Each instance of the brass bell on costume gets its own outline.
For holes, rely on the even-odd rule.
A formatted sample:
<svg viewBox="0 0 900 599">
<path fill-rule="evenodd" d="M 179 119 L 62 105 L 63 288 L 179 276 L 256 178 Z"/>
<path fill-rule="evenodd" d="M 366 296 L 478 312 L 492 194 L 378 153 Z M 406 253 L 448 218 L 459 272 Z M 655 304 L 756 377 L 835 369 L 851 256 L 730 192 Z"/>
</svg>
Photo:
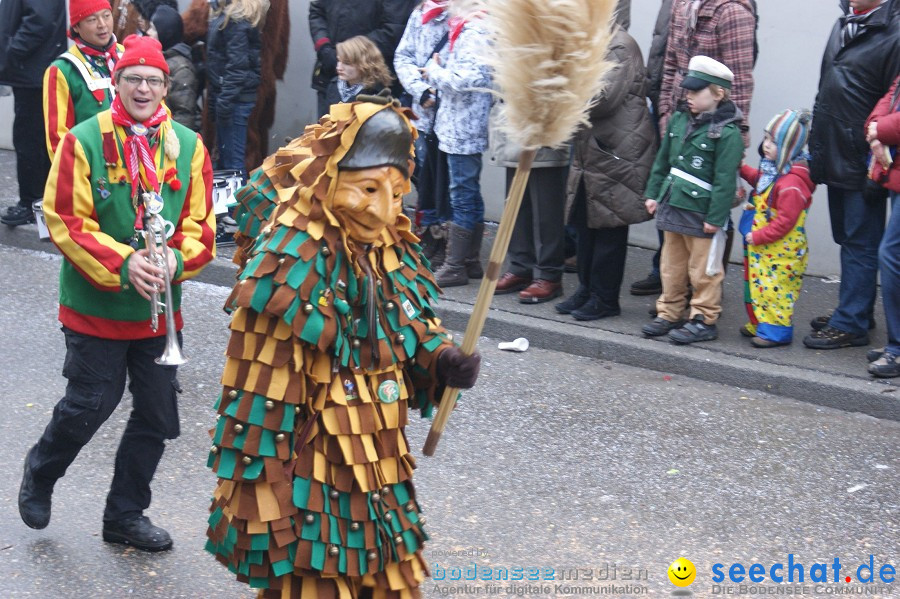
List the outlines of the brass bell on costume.
<svg viewBox="0 0 900 599">
<path fill-rule="evenodd" d="M 242 463 L 245 465 L 250 465 L 252 462 L 253 461 L 251 457 L 249 456 L 244 456 L 242 459 Z"/>
<path fill-rule="evenodd" d="M 244 428 L 242 424 L 239 423 L 234 425 L 233 430 L 236 434 L 240 434 L 243 432 Z"/>
<path fill-rule="evenodd" d="M 286 438 L 284 433 L 278 433 L 275 437 L 276 442 L 283 442 L 285 439 Z"/>
<path fill-rule="evenodd" d="M 269 411 L 273 410 L 275 406 L 274 402 L 270 400 L 267 400 L 264 405 L 265 409 Z"/>
</svg>

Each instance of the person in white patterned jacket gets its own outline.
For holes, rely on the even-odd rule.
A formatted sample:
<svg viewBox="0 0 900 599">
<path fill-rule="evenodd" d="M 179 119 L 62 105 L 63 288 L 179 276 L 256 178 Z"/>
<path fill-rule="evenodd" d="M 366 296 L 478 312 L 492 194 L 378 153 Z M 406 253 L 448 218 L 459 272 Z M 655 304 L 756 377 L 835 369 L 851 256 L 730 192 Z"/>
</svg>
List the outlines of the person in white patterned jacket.
<svg viewBox="0 0 900 599">
<path fill-rule="evenodd" d="M 447 235 L 447 226 L 445 222 L 450 220 L 449 198 L 446 190 L 447 182 L 447 158 L 439 151 L 437 137 L 434 131 L 434 119 L 437 108 L 437 90 L 425 79 L 421 70 L 436 52 L 440 52 L 447 44 L 449 35 L 448 26 L 447 0 L 425 0 L 411 14 L 394 56 L 394 69 L 401 84 L 411 98 L 412 108 L 418 119 L 414 122 L 419 134 L 415 142 L 416 162 L 416 172 L 414 178 L 418 192 L 417 219 L 418 228 L 416 233 L 420 238 L 423 251 L 435 270 L 443 264 Z"/>
<path fill-rule="evenodd" d="M 484 61 L 489 51 L 489 37 L 479 11 L 467 11 L 470 0 L 449 0 L 449 41 L 441 52 L 433 57 L 422 69 L 423 77 L 436 90 L 439 104 L 434 126 L 439 142 L 439 149 L 446 153 L 449 167 L 450 195 L 452 218 L 444 263 L 435 275 L 440 287 L 460 286 L 468 284 L 470 278 L 483 278 L 483 271 L 478 257 L 483 237 L 484 202 L 480 190 L 480 177 L 482 165 L 482 153 L 488 148 L 488 121 L 492 100 L 489 90 L 492 84 L 491 71 Z"/>
</svg>

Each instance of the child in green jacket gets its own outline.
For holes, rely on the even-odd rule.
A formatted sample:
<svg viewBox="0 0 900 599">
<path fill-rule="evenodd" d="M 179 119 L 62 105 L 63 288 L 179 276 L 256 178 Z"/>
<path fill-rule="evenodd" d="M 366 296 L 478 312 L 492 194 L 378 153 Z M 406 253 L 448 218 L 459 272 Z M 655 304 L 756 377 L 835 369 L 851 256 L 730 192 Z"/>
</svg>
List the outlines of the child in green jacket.
<svg viewBox="0 0 900 599">
<path fill-rule="evenodd" d="M 673 342 L 684 344 L 715 339 L 717 335 L 716 322 L 721 311 L 721 284 L 724 274 L 721 268 L 721 248 L 714 248 L 714 238 L 724 245 L 724 233 L 737 183 L 736 174 L 741 162 L 744 148 L 739 125 L 743 114 L 728 98 L 734 75 L 725 65 L 705 56 L 695 56 L 690 60 L 688 73 L 681 84 L 686 90 L 686 103 L 670 120 L 652 169 L 646 192 L 648 213 L 656 215 L 657 226 L 665 235 L 661 260 L 662 293 L 657 301 L 657 317 L 641 329 L 646 336 L 668 335 Z M 710 252 L 717 251 L 719 257 L 714 261 L 718 268 L 707 270 Z M 690 284 L 691 292 L 689 321 L 684 321 L 683 315 L 688 302 Z"/>
</svg>

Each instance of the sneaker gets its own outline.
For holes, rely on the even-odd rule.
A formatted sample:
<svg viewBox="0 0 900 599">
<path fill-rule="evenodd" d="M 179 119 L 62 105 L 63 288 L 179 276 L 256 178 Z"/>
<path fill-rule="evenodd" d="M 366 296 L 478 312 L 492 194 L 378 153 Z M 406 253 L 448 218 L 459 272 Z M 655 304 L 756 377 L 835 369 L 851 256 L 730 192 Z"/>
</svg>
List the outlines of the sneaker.
<svg viewBox="0 0 900 599">
<path fill-rule="evenodd" d="M 26 525 L 34 529 L 43 529 L 48 526 L 51 516 L 51 505 L 52 487 L 48 489 L 36 481 L 32 475 L 29 463 L 29 457 L 34 448 L 26 455 L 23 474 L 18 496 L 18 505 L 20 516 Z"/>
<path fill-rule="evenodd" d="M 868 368 L 868 372 L 878 378 L 894 378 L 900 376 L 900 356 L 889 352 L 884 352 L 881 357 L 869 364 Z"/>
<path fill-rule="evenodd" d="M 0 222 L 10 227 L 14 227 L 32 223 L 36 223 L 33 209 L 29 206 L 22 206 L 20 203 L 15 205 L 8 207 L 6 213 L 0 218 Z"/>
<path fill-rule="evenodd" d="M 165 530 L 152 524 L 149 518 L 143 515 L 128 519 L 117 521 L 104 521 L 102 534 L 105 542 L 118 543 L 132 546 L 138 549 L 151 552 L 170 550 L 173 544 L 171 537 Z"/>
<path fill-rule="evenodd" d="M 803 340 L 804 345 L 810 348 L 817 349 L 835 349 L 852 346 L 861 346 L 869 344 L 869 338 L 868 334 L 859 335 L 839 330 L 829 325 L 806 336 Z"/>
<path fill-rule="evenodd" d="M 574 310 L 576 310 L 586 303 L 590 298 L 590 294 L 587 288 L 583 286 L 579 286 L 575 293 L 567 299 L 559 303 L 554 306 L 556 311 L 561 314 L 569 314 Z"/>
<path fill-rule="evenodd" d="M 549 301 L 562 295 L 562 284 L 558 281 L 551 281 L 543 279 L 534 279 L 530 285 L 518 293 L 520 303 L 541 303 Z"/>
<path fill-rule="evenodd" d="M 867 351 L 866 356 L 868 363 L 874 362 L 880 358 L 881 358 L 885 351 L 885 347 L 875 349 L 871 349 Z"/>
<path fill-rule="evenodd" d="M 637 296 L 652 295 L 659 295 L 662 291 L 660 275 L 651 273 L 645 279 L 634 282 L 630 288 L 630 293 Z"/>
<path fill-rule="evenodd" d="M 608 317 L 621 315 L 621 310 L 617 307 L 611 307 L 602 300 L 596 294 L 591 294 L 589 300 L 577 309 L 572 311 L 571 314 L 576 320 L 585 321 L 595 320 Z"/>
<path fill-rule="evenodd" d="M 810 326 L 813 331 L 819 331 L 828 326 L 831 316 L 829 315 L 824 315 L 813 318 L 810 322 Z M 876 323 L 873 317 L 869 322 L 868 327 L 869 330 L 872 330 L 876 328 Z"/>
<path fill-rule="evenodd" d="M 717 338 L 717 328 L 715 324 L 706 324 L 702 316 L 697 316 L 682 327 L 669 332 L 668 336 L 671 341 L 678 344 L 688 344 L 697 342 L 713 340 Z"/>
<path fill-rule="evenodd" d="M 649 337 L 666 335 L 671 331 L 679 328 L 685 324 L 684 320 L 672 322 L 657 316 L 651 322 L 646 324 L 641 328 L 644 335 Z"/>
<path fill-rule="evenodd" d="M 509 271 L 501 276 L 496 284 L 494 294 L 499 295 L 509 294 L 523 290 L 531 284 L 532 280 L 530 277 L 524 277 L 516 275 Z"/>
</svg>

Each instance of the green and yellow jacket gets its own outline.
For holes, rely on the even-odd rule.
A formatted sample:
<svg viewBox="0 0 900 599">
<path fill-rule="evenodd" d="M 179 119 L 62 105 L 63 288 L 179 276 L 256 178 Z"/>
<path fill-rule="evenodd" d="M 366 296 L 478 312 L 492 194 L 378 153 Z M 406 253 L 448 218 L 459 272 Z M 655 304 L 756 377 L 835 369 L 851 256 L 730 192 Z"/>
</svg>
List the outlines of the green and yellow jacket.
<svg viewBox="0 0 900 599">
<path fill-rule="evenodd" d="M 131 196 L 131 178 L 124 164 L 122 142 L 125 138 L 125 129 L 113 123 L 111 112 L 107 110 L 77 125 L 63 137 L 52 166 L 44 196 L 43 209 L 52 240 L 65 258 L 61 268 L 59 291 L 59 320 L 65 326 L 80 333 L 108 339 L 136 339 L 165 335 L 165 319 L 160 318 L 158 331 L 150 330 L 150 304 L 128 284 L 128 263 L 135 250 L 129 242 L 135 234 L 136 209 Z M 215 217 L 212 208 L 212 171 L 209 156 L 198 134 L 168 119 L 161 127 L 160 138 L 152 147 L 164 203 L 161 214 L 169 229 L 167 245 L 174 251 L 177 261 L 172 290 L 176 329 L 182 326 L 180 311 L 181 282 L 194 276 L 215 256 Z M 167 142 L 167 136 L 176 136 L 179 143 Z"/>
</svg>

